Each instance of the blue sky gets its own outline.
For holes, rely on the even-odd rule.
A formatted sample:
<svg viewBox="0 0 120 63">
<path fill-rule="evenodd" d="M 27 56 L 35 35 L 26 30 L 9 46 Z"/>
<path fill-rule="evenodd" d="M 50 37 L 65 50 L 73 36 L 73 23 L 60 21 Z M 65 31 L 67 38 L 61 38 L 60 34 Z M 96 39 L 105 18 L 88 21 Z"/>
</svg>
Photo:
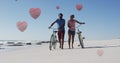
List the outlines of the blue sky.
<svg viewBox="0 0 120 63">
<path fill-rule="evenodd" d="M 0 40 L 49 40 L 52 30 L 49 30 L 48 27 L 51 23 L 57 19 L 60 12 L 64 14 L 64 19 L 66 20 L 66 24 L 68 20 L 70 15 L 73 14 L 75 15 L 75 20 L 76 18 L 79 22 L 80 21 L 87 23 L 79 28 L 83 31 L 83 34 L 86 38 L 86 40 L 96 40 L 107 39 L 120 38 L 120 28 L 119 30 L 120 24 L 120 0 L 17 0 L 19 1 L 11 0 L 0 0 Z M 31 8 L 40 8 L 41 10 L 41 15 L 36 20 L 31 17 L 29 13 L 29 9 Z M 25 21 L 29 24 L 28 25 L 27 29 L 23 32 L 19 31 L 16 25 L 16 23 L 19 21 Z M 77 3 L 81 3 L 83 5 L 83 9 L 81 11 L 77 11 L 75 7 Z M 66 28 L 65 40 L 67 40 L 67 29 L 68 31 L 67 24 L 65 28 Z M 57 11 L 56 7 L 58 4 L 60 7 L 59 11 L 58 9 Z M 56 23 L 55 25 L 52 27 L 56 27 Z M 76 39 L 74 40 L 77 40 L 77 36 L 75 37 Z"/>
</svg>

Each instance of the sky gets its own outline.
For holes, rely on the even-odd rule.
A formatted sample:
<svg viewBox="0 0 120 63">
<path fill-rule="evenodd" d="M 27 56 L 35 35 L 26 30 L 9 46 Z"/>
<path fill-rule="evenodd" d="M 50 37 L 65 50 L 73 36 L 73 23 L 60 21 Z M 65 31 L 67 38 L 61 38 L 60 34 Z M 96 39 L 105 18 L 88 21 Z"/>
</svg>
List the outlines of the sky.
<svg viewBox="0 0 120 63">
<path fill-rule="evenodd" d="M 81 26 L 79 29 L 81 30 L 83 35 L 86 39 L 87 40 L 104 40 L 111 39 L 120 38 L 120 0 L 0 0 L 0 40 L 47 40 L 45 41 L 49 40 L 52 33 L 52 29 L 48 29 L 48 28 L 51 24 L 54 21 L 58 18 L 58 14 L 62 12 L 64 16 L 62 17 L 66 20 L 66 24 L 65 29 L 66 29 L 65 38 L 66 42 L 68 39 L 68 32 L 67 21 L 69 20 L 69 16 L 72 14 L 76 15 L 75 16 L 75 19 L 81 22 L 85 22 L 86 24 Z M 39 17 L 37 19 L 33 19 L 31 16 L 29 12 L 30 8 L 39 8 L 41 9 L 41 13 Z M 28 25 L 27 29 L 23 32 L 20 31 L 17 27 L 16 23 L 20 21 L 25 21 L 29 24 Z M 83 6 L 82 10 L 78 11 L 75 6 L 77 5 L 75 4 L 82 4 Z M 61 8 L 57 10 L 56 7 L 58 4 L 60 7 Z M 54 28 L 56 28 L 57 27 L 56 23 L 53 27 Z M 79 40 L 77 38 L 77 33 L 75 39 L 75 40 Z"/>
</svg>

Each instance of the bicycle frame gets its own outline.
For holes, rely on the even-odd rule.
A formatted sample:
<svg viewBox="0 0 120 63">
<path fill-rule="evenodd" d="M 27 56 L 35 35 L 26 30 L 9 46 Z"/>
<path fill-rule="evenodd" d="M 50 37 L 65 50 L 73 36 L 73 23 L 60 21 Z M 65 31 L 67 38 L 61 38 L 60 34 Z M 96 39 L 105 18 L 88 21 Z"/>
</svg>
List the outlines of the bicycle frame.
<svg viewBox="0 0 120 63">
<path fill-rule="evenodd" d="M 56 28 L 50 28 L 53 29 L 53 32 L 51 36 L 50 41 L 49 49 L 52 50 L 52 46 L 55 50 L 56 46 L 57 40 L 56 32 L 57 34 Z"/>
</svg>

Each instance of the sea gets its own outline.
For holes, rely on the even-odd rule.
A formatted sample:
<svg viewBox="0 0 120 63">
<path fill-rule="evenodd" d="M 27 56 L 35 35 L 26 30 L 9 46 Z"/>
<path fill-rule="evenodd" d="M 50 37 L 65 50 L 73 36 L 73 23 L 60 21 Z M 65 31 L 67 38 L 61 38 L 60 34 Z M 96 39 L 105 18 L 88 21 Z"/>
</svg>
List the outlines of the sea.
<svg viewBox="0 0 120 63">
<path fill-rule="evenodd" d="M 28 48 L 29 48 L 32 47 L 30 48 L 35 47 L 39 47 L 42 43 L 43 41 L 45 44 L 45 41 L 35 40 L 0 40 L 0 53 L 9 52 L 23 49 Z"/>
</svg>

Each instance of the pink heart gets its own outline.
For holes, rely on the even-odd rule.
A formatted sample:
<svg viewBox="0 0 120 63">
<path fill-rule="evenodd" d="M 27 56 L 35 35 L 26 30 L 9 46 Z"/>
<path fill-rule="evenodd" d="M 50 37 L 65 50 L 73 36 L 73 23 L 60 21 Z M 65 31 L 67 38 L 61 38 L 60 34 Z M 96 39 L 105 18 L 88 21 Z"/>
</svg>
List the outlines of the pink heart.
<svg viewBox="0 0 120 63">
<path fill-rule="evenodd" d="M 78 4 L 77 3 L 76 8 L 79 12 L 82 8 L 83 7 L 82 4 Z"/>
<path fill-rule="evenodd" d="M 57 4 L 56 9 L 58 10 L 60 8 Z"/>
<path fill-rule="evenodd" d="M 101 56 L 103 55 L 104 51 L 102 49 L 98 49 L 97 52 L 98 55 Z"/>
<path fill-rule="evenodd" d="M 23 21 L 24 22 L 19 21 L 18 23 L 17 21 L 17 26 L 20 31 L 22 32 L 26 30 L 27 26 L 27 22 Z"/>
<path fill-rule="evenodd" d="M 30 15 L 35 19 L 36 19 L 40 16 L 41 12 L 40 8 L 31 8 L 29 11 Z"/>
</svg>

